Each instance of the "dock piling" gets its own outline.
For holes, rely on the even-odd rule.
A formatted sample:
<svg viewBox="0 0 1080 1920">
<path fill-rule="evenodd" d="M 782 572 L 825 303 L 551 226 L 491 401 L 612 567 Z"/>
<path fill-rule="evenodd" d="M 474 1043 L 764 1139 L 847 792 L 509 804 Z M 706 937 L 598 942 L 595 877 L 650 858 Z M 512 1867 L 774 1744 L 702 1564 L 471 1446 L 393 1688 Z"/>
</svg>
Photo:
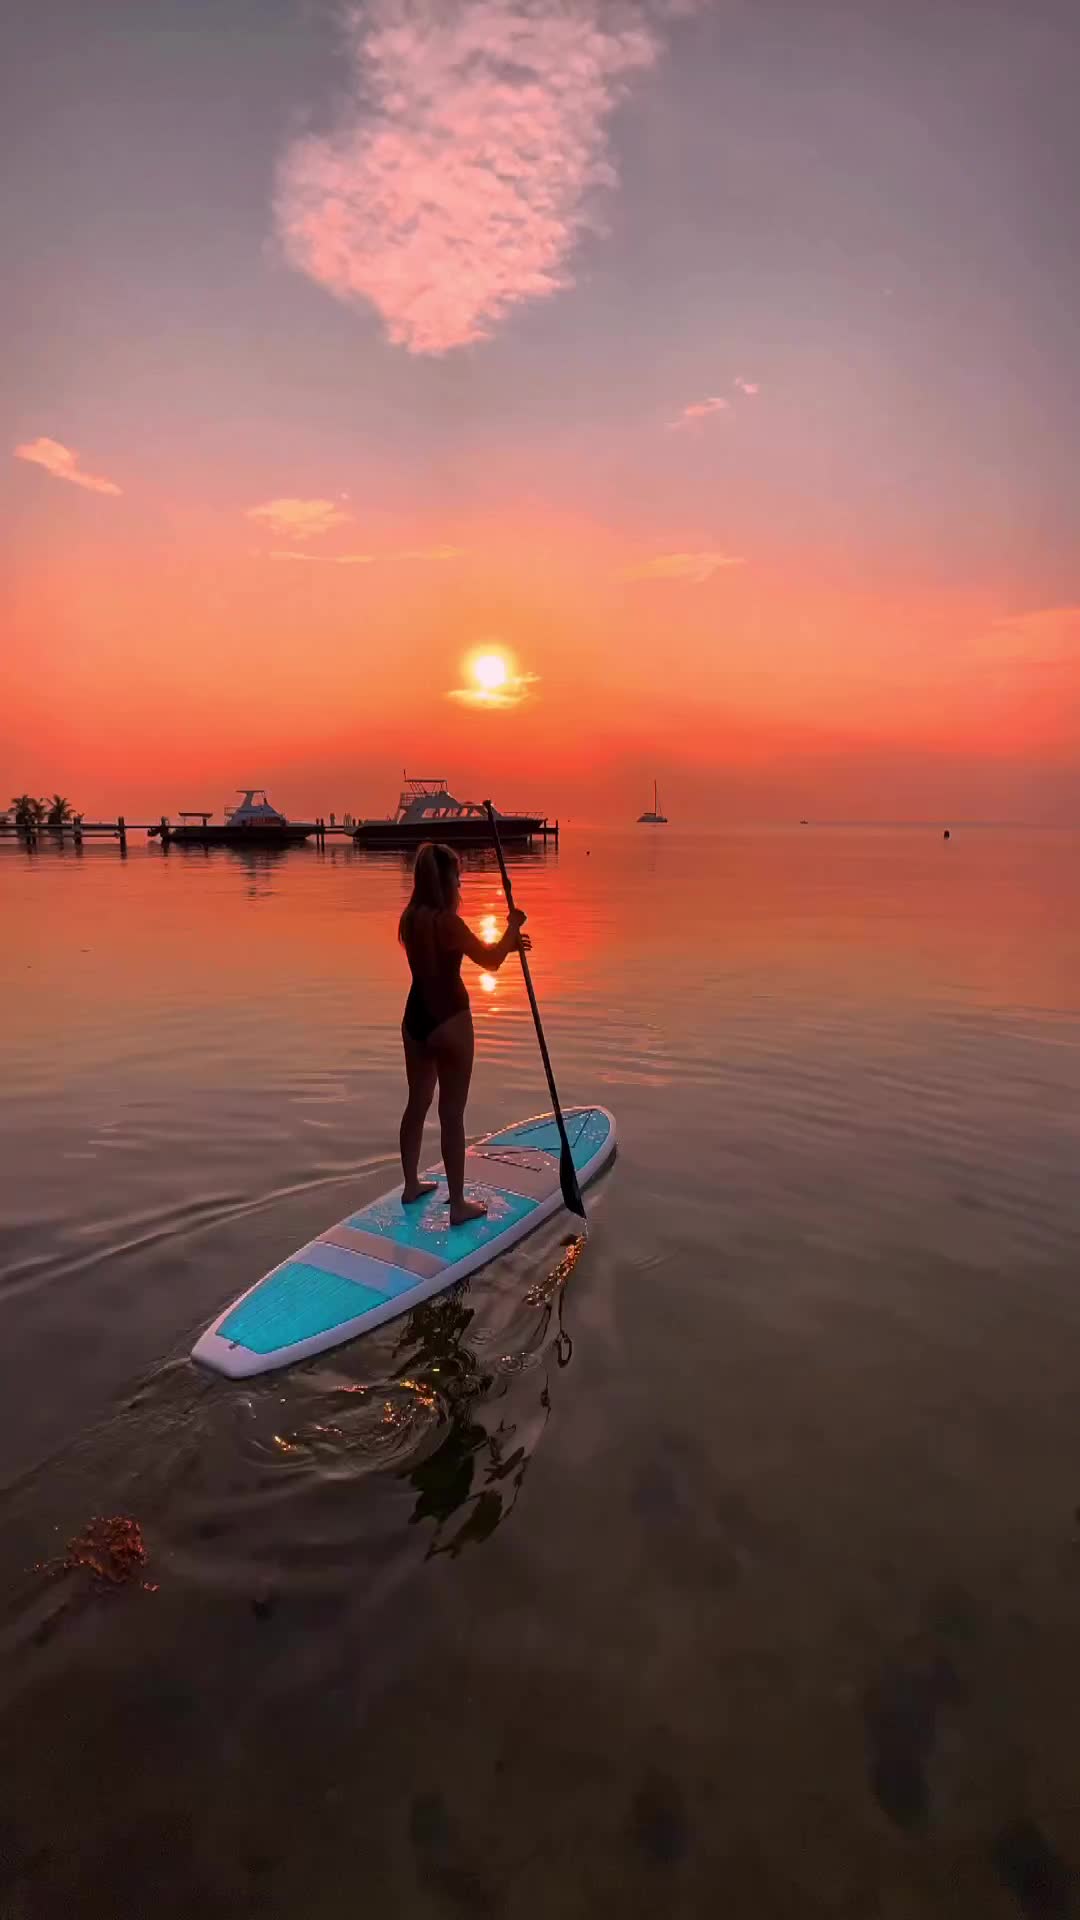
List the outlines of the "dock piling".
<svg viewBox="0 0 1080 1920">
<path fill-rule="evenodd" d="M 225 828 L 207 826 L 210 814 L 198 811 L 190 814 L 181 813 L 179 826 L 174 830 L 169 816 L 162 814 L 156 824 L 145 821 L 130 823 L 122 812 L 113 818 L 86 818 L 83 813 L 72 813 L 64 826 L 53 826 L 48 831 L 61 837 L 69 826 L 75 847 L 81 850 L 85 840 L 112 839 L 118 843 L 122 857 L 127 855 L 129 830 L 158 837 L 167 851 L 175 840 L 179 844 L 272 844 L 277 836 L 257 831 L 262 822 L 256 822 L 256 832 L 230 834 L 228 817 Z M 318 850 L 325 854 L 328 837 L 342 837 L 357 846 L 417 846 L 417 829 L 397 834 L 395 820 L 363 821 L 350 811 L 336 812 L 301 823 L 280 822 L 291 831 L 287 844 L 295 844 L 304 838 L 313 839 Z M 531 845 L 553 839 L 558 847 L 561 823 L 538 815 L 507 817 L 508 831 L 516 827 L 519 844 Z M 15 829 L 29 851 L 38 849 L 39 829 L 33 819 L 19 819 Z M 472 838 L 467 832 L 456 836 L 464 844 L 471 844 Z M 442 815 L 434 814 L 431 829 L 437 831 Z M 202 831 L 190 824 L 194 820 L 202 823 Z M 473 837 L 481 844 L 484 836 L 479 832 Z"/>
</svg>

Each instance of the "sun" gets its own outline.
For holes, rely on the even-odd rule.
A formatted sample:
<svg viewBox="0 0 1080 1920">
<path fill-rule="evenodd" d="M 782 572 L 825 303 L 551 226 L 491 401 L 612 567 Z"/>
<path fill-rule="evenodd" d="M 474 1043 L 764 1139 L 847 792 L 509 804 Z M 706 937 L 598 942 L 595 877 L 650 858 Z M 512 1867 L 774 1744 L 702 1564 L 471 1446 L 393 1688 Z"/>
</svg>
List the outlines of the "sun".
<svg viewBox="0 0 1080 1920">
<path fill-rule="evenodd" d="M 463 685 L 447 690 L 447 697 L 472 710 L 498 713 L 518 707 L 527 699 L 537 675 L 530 672 L 521 672 L 514 652 L 495 636 L 487 638 L 466 655 L 462 662 Z"/>
<path fill-rule="evenodd" d="M 470 669 L 473 679 L 480 688 L 487 692 L 494 692 L 504 687 L 509 676 L 508 663 L 504 655 L 494 652 L 487 652 L 475 655 L 470 663 Z"/>
</svg>

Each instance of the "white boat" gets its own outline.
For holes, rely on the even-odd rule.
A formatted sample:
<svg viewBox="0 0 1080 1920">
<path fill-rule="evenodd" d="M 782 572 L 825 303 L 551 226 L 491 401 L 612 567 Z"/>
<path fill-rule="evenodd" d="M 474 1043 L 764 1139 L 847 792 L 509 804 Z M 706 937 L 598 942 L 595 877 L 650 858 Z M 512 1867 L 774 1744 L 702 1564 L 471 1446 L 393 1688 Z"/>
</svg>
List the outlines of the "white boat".
<svg viewBox="0 0 1080 1920">
<path fill-rule="evenodd" d="M 657 784 L 654 779 L 654 802 L 652 810 L 643 812 L 638 818 L 637 824 L 667 824 L 667 818 L 662 812 L 659 807 Z"/>
<path fill-rule="evenodd" d="M 358 823 L 353 836 L 359 846 L 410 847 L 433 839 L 453 845 L 470 844 L 491 845 L 491 831 L 483 801 L 461 801 L 451 794 L 443 777 L 405 777 L 405 782 L 394 817 L 387 819 L 365 819 Z M 539 811 L 504 811 L 494 808 L 503 841 L 528 842 L 535 838 L 554 837 L 558 842 L 558 823 L 551 824 Z"/>
</svg>

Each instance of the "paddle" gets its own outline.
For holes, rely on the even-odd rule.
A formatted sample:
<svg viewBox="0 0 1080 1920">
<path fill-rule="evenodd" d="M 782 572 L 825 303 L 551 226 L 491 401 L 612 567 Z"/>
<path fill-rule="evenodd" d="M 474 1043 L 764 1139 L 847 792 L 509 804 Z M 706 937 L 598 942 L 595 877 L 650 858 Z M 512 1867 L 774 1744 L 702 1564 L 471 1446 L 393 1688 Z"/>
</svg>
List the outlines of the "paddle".
<svg viewBox="0 0 1080 1920">
<path fill-rule="evenodd" d="M 560 1159 L 560 1182 L 563 1199 L 567 1208 L 583 1219 L 587 1218 L 556 1087 L 551 1063 L 526 954 L 520 947 L 519 956 L 561 1144 Z M 493 804 L 489 800 L 484 802 L 499 866 L 508 909 L 514 910 L 511 884 L 503 853 Z"/>
</svg>

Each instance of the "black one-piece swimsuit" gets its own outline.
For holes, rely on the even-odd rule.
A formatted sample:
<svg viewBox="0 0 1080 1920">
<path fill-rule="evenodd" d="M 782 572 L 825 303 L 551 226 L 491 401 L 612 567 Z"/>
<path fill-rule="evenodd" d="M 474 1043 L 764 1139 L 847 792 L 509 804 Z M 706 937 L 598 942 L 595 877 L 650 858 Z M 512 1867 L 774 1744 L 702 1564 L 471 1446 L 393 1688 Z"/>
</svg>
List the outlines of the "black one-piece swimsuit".
<svg viewBox="0 0 1080 1920">
<path fill-rule="evenodd" d="M 418 1044 L 426 1046 L 432 1032 L 455 1014 L 469 1008 L 469 996 L 461 977 L 462 953 L 443 947 L 436 942 L 435 954 L 422 956 L 429 964 L 422 966 L 420 954 L 407 948 L 412 980 L 402 1023 L 403 1031 Z M 433 956 L 436 965 L 430 965 Z"/>
</svg>

